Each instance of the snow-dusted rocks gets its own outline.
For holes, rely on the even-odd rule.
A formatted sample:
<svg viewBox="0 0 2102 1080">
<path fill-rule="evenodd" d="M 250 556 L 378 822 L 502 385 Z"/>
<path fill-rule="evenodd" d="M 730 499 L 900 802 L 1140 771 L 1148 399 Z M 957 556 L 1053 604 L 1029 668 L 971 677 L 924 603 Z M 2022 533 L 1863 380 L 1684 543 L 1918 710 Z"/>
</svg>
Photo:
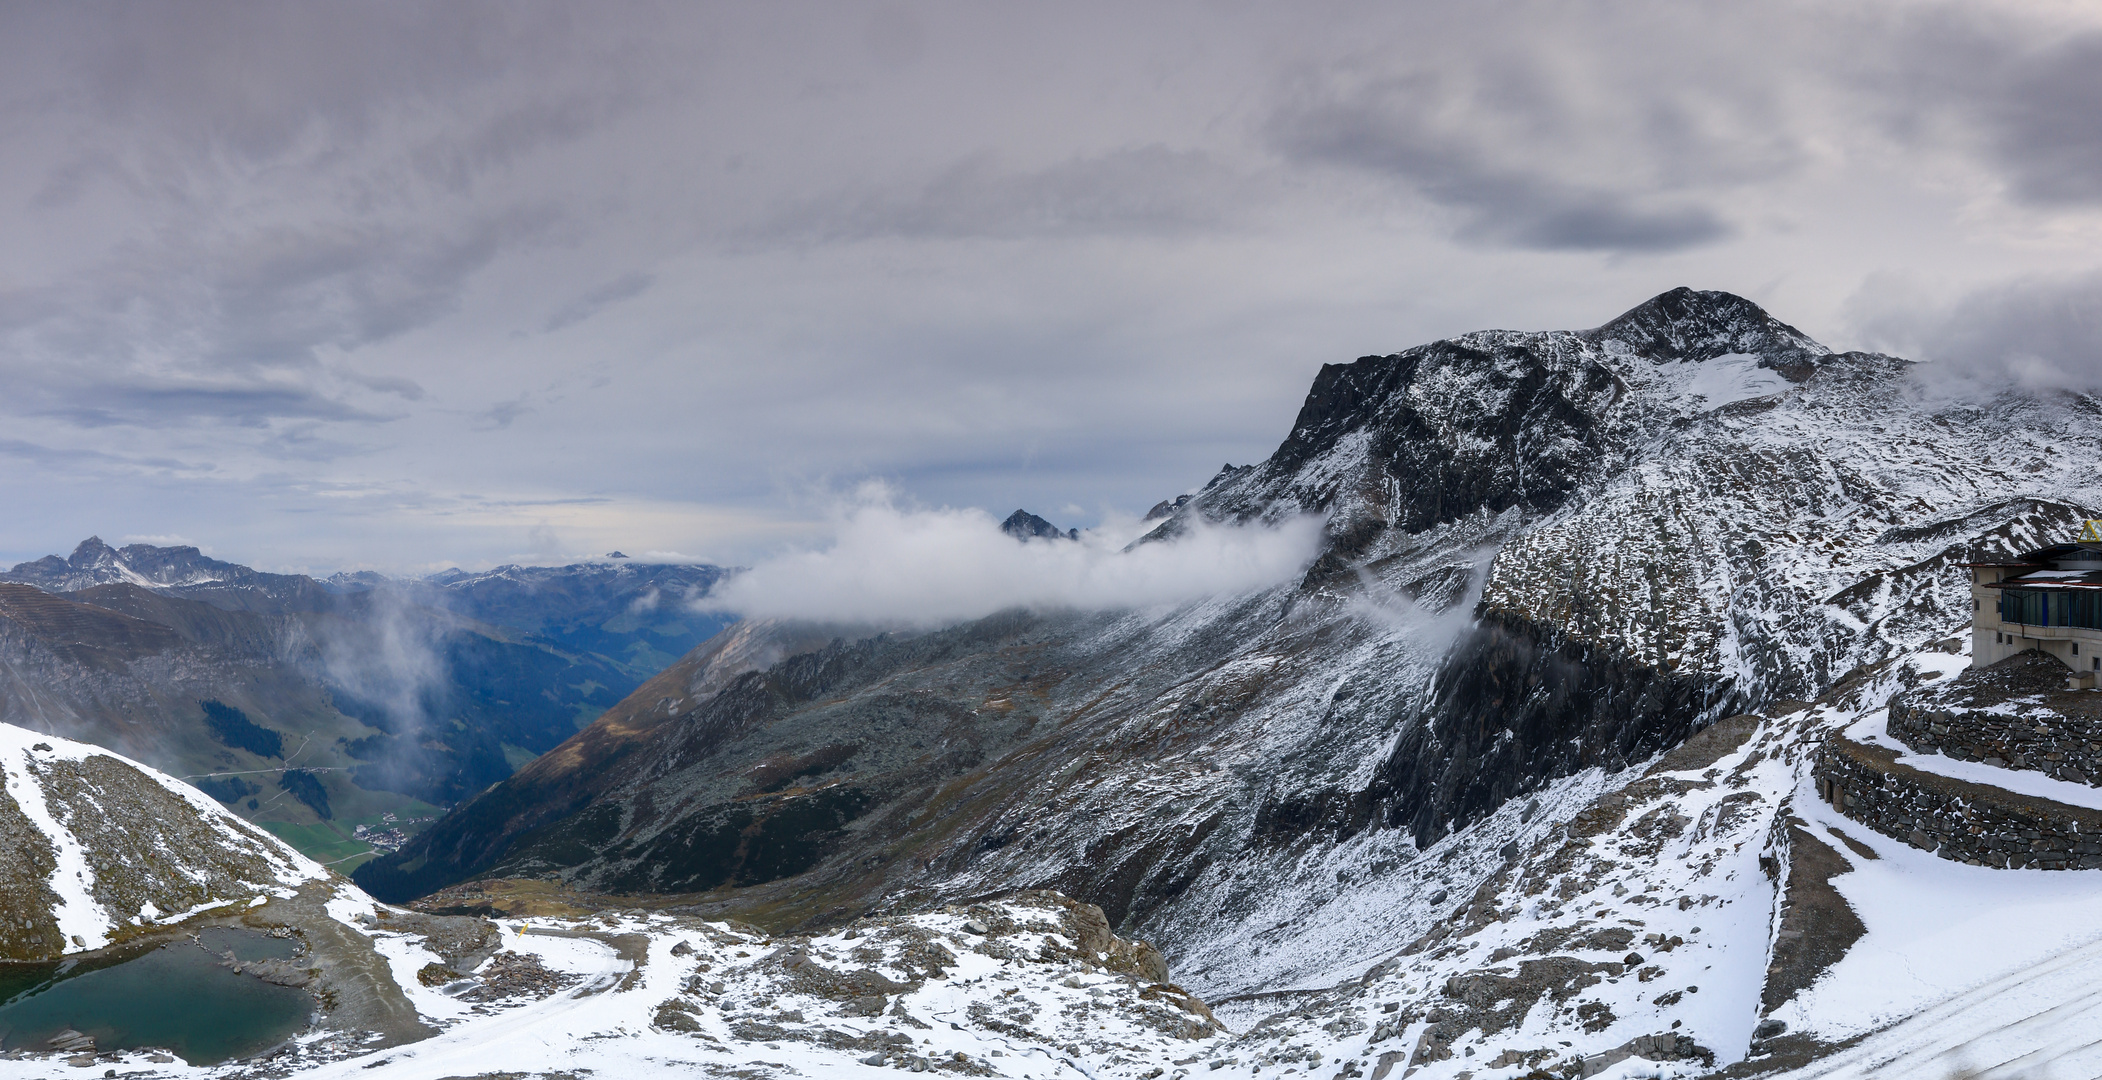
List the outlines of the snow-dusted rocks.
<svg viewBox="0 0 2102 1080">
<path fill-rule="evenodd" d="M 2063 781 L 2102 788 L 2102 695 L 2066 688 L 2071 671 L 2057 658 L 2035 650 L 2014 655 L 1990 667 L 1967 670 L 1954 677 L 1897 695 L 1891 701 L 1889 733 L 1913 750 L 2009 769 L 2031 771 Z"/>
<path fill-rule="evenodd" d="M 749 926 L 634 911 L 555 919 L 447 920 L 369 904 L 340 913 L 371 938 L 436 1034 L 422 1041 L 374 1051 L 324 1031 L 304 1036 L 271 1061 L 272 1074 L 379 1079 L 490 1075 L 877 1077 L 904 1071 L 960 1076 L 1147 1078 L 1201 1070 L 1226 1035 L 1202 1002 L 1170 982 L 1151 947 L 1112 936 L 1099 910 L 1050 893 L 1030 893 L 917 915 L 860 919 L 823 935 L 770 936 Z M 489 927 L 494 942 L 461 929 Z"/>
<path fill-rule="evenodd" d="M 0 897 L 8 917 L 0 920 L 0 958 L 34 961 L 102 947 L 161 925 L 214 909 L 240 909 L 329 876 L 328 872 L 264 832 L 229 813 L 196 790 L 99 748 L 0 724 L 0 770 L 6 774 L 0 806 Z"/>
</svg>

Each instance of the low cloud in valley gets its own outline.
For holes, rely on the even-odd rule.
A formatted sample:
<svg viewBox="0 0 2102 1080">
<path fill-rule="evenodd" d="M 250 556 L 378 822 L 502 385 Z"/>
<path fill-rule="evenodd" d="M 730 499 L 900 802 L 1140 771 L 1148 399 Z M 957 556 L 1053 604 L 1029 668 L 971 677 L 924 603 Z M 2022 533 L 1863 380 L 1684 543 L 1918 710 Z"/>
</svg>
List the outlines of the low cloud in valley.
<svg viewBox="0 0 2102 1080">
<path fill-rule="evenodd" d="M 1143 522 L 1082 532 L 1080 539 L 1019 539 L 1002 532 L 996 519 L 977 509 L 906 509 L 880 494 L 861 498 L 838 514 L 837 532 L 828 544 L 771 557 L 717 586 L 702 606 L 745 616 L 924 627 L 974 618 L 1011 608 L 1041 610 L 1150 608 L 1260 590 L 1298 577 L 1314 557 L 1322 526 L 1318 518 L 1302 517 L 1272 527 L 1195 524 L 1178 539 L 1127 545 Z"/>
</svg>

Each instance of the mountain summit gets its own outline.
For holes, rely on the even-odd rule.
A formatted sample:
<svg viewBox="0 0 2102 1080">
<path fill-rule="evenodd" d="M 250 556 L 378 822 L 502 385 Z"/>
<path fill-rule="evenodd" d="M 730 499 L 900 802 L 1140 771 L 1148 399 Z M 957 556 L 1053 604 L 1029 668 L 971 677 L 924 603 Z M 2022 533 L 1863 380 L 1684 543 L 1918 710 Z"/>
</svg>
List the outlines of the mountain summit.
<svg viewBox="0 0 2102 1080">
<path fill-rule="evenodd" d="M 1040 539 L 1078 539 L 1078 529 L 1061 530 L 1047 520 L 1025 510 L 1018 509 L 999 526 L 1002 532 L 1019 540 Z"/>
<path fill-rule="evenodd" d="M 1654 297 L 1582 336 L 1612 351 L 1617 347 L 1655 362 L 1703 362 L 1734 353 L 1756 356 L 1764 366 L 1796 372 L 1791 381 L 1803 382 L 1815 361 L 1831 352 L 1792 326 L 1777 320 L 1753 302 L 1728 292 L 1691 290 L 1682 286 Z"/>
</svg>

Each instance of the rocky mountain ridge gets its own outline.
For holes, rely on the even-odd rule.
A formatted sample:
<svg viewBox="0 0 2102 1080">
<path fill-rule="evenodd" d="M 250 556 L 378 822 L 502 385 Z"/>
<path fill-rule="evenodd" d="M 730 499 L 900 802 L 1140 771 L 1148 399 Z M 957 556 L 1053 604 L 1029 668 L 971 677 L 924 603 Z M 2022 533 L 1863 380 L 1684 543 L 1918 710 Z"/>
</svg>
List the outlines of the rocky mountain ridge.
<svg viewBox="0 0 2102 1080">
<path fill-rule="evenodd" d="M 1817 696 L 1848 671 L 1909 653 L 1952 633 L 1969 615 L 1960 562 L 2055 534 L 2102 503 L 2094 478 L 2077 466 L 2102 451 L 2102 408 L 2081 395 L 1938 403 L 1919 392 L 1906 360 L 1828 350 L 1739 297 L 1676 289 L 1592 331 L 1473 334 L 1322 370 L 1278 453 L 1167 504 L 1149 542 L 1170 542 L 1194 520 L 1259 524 L 1313 511 L 1327 516 L 1327 548 L 1297 584 L 1166 612 L 1012 613 L 909 639 L 845 640 L 695 694 L 653 691 L 647 736 L 588 730 L 548 759 L 529 787 L 498 786 L 434 826 L 417 846 L 359 871 L 375 894 L 405 896 L 471 876 L 536 875 L 612 892 L 698 892 L 701 909 L 785 926 L 818 926 L 899 896 L 956 897 L 1021 886 L 1053 887 L 1102 906 L 1119 928 L 1156 940 L 1203 993 L 1230 995 L 1314 983 L 1361 963 L 1335 944 L 1335 921 L 1372 882 L 1407 883 L 1393 909 L 1343 937 L 1363 945 L 1420 934 L 1443 910 L 1427 897 L 1470 893 L 1498 865 L 1497 846 L 1451 845 L 1499 815 L 1655 757 L 1721 718 Z"/>
</svg>

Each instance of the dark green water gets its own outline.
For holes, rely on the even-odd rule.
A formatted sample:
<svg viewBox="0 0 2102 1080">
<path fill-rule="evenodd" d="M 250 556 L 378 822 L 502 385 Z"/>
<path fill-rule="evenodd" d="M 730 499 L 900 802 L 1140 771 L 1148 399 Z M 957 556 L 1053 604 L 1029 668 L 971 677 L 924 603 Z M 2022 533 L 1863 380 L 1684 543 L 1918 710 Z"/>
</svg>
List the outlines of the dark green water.
<svg viewBox="0 0 2102 1080">
<path fill-rule="evenodd" d="M 265 983 L 218 966 L 227 950 L 243 961 L 292 957 L 296 942 L 230 928 L 211 928 L 199 934 L 204 947 L 184 939 L 146 951 L 92 963 L 0 964 L 0 1049 L 41 1049 L 45 1040 L 70 1027 L 95 1037 L 99 1051 L 153 1047 L 166 1048 L 193 1065 L 213 1064 L 262 1051 L 305 1028 L 313 1003 L 304 991 Z"/>
</svg>

